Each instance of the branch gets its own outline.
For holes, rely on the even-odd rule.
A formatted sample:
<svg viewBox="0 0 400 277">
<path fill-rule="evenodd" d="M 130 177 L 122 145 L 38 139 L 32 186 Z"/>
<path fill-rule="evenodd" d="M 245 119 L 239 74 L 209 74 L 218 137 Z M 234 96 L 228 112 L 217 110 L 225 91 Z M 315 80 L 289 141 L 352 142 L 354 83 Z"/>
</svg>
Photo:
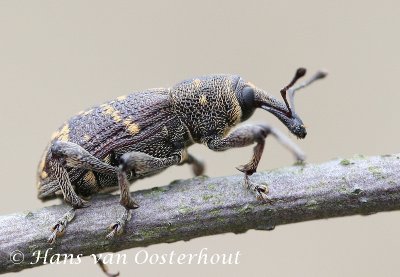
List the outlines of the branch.
<svg viewBox="0 0 400 277">
<path fill-rule="evenodd" d="M 119 204 L 119 195 L 100 195 L 93 197 L 90 207 L 77 211 L 76 217 L 68 226 L 64 237 L 58 239 L 55 245 L 50 246 L 46 241 L 50 233 L 49 227 L 70 208 L 65 204 L 48 207 L 39 210 L 0 216 L 0 273 L 16 271 L 40 265 L 33 254 L 37 250 L 45 251 L 52 246 L 51 255 L 57 253 L 80 254 L 87 255 L 106 252 L 113 252 L 131 248 L 166 242 L 172 242 L 210 235 L 230 232 L 241 233 L 250 229 L 271 230 L 277 225 L 317 219 L 358 214 L 368 214 L 384 211 L 400 209 L 400 154 L 364 158 L 360 156 L 347 160 L 335 160 L 320 164 L 299 165 L 255 174 L 250 179 L 257 183 L 268 183 L 270 191 L 269 197 L 276 202 L 271 205 L 257 201 L 254 194 L 242 187 L 243 175 L 214 178 L 199 177 L 193 179 L 176 181 L 167 186 L 135 192 L 132 197 L 142 206 L 134 211 L 123 235 L 111 241 L 104 239 L 108 231 L 105 227 L 117 219 L 124 209 Z M 24 254 L 25 260 L 20 264 L 13 264 L 10 259 L 10 253 L 17 249 Z"/>
</svg>

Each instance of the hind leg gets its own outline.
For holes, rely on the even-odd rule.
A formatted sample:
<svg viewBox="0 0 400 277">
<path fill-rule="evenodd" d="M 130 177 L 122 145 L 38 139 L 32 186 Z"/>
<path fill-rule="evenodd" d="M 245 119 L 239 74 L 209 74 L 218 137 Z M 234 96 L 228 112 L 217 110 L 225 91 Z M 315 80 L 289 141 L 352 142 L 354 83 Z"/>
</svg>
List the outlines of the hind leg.
<svg viewBox="0 0 400 277">
<path fill-rule="evenodd" d="M 51 160 L 50 164 L 53 174 L 53 178 L 55 178 L 57 183 L 55 186 L 53 184 L 53 190 L 56 188 L 61 190 L 65 201 L 73 207 L 72 209 L 65 214 L 59 219 L 56 222 L 52 227 L 52 233 L 47 241 L 52 244 L 55 243 L 56 237 L 61 237 L 64 233 L 68 222 L 69 222 L 74 218 L 76 209 L 83 208 L 87 206 L 87 202 L 80 198 L 76 193 L 71 183 L 66 169 L 58 159 L 56 159 L 52 161 Z"/>
<path fill-rule="evenodd" d="M 205 169 L 204 163 L 200 160 L 186 151 L 185 150 L 183 157 L 183 158 L 179 164 L 179 165 L 188 164 L 192 166 L 192 170 L 195 176 L 199 176 L 203 174 Z"/>
<path fill-rule="evenodd" d="M 67 167 L 76 168 L 81 168 L 109 174 L 113 173 L 116 174 L 116 169 L 100 160 L 95 157 L 78 145 L 70 142 L 57 141 L 51 146 L 52 159 L 49 163 L 52 174 L 52 178 L 58 182 L 58 187 L 61 191 L 66 202 L 70 204 L 73 208 L 61 217 L 52 227 L 53 232 L 49 238 L 49 243 L 54 243 L 56 238 L 57 237 L 62 236 L 65 231 L 67 224 L 74 218 L 76 209 L 83 208 L 88 206 L 87 202 L 80 198 L 76 193 L 72 185 L 67 171 Z"/>
</svg>

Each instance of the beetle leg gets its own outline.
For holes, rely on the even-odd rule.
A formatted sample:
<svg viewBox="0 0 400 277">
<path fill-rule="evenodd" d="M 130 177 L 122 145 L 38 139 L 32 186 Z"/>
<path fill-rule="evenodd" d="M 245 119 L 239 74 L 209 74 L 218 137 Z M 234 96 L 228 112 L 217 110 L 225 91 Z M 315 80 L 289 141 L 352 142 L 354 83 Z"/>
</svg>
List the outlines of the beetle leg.
<svg viewBox="0 0 400 277">
<path fill-rule="evenodd" d="M 109 239 L 111 239 L 118 235 L 120 235 L 123 231 L 127 222 L 130 220 L 131 216 L 131 214 L 130 209 L 126 208 L 125 208 L 123 213 L 117 220 L 117 221 L 111 224 L 108 229 L 111 230 L 109 234 L 107 234 L 106 238 Z"/>
<path fill-rule="evenodd" d="M 65 165 L 69 167 L 85 169 L 107 174 L 112 175 L 116 174 L 117 172 L 116 168 L 100 160 L 91 154 L 80 146 L 74 143 L 62 141 L 57 141 L 53 143 L 51 149 L 52 155 L 60 160 L 62 160 Z"/>
<path fill-rule="evenodd" d="M 60 191 L 60 187 L 58 182 L 57 180 L 53 180 L 46 183 L 40 184 L 38 194 L 38 198 L 42 199 L 46 199 L 46 197 L 50 196 L 58 191 Z"/>
<path fill-rule="evenodd" d="M 247 146 L 256 143 L 256 145 L 253 150 L 253 155 L 250 161 L 246 164 L 238 167 L 237 169 L 245 174 L 244 183 L 247 187 L 256 192 L 257 197 L 265 201 L 269 201 L 266 195 L 268 192 L 267 186 L 254 184 L 250 181 L 249 176 L 256 172 L 260 160 L 264 149 L 265 139 L 270 133 L 272 135 L 294 155 L 297 160 L 304 160 L 305 157 L 303 152 L 285 136 L 276 129 L 266 124 L 257 124 L 255 125 L 247 125 L 240 127 L 224 138 L 212 138 L 207 141 L 207 144 L 210 149 L 216 151 L 224 151 L 228 149 Z"/>
<path fill-rule="evenodd" d="M 185 150 L 183 158 L 179 164 L 179 165 L 188 164 L 192 166 L 192 170 L 195 176 L 199 176 L 203 174 L 205 169 L 204 163 L 200 160 L 195 157 L 186 151 Z"/>
<path fill-rule="evenodd" d="M 179 164 L 182 156 L 182 152 L 180 152 L 167 158 L 157 158 L 141 152 L 133 152 L 125 153 L 120 159 L 120 163 L 117 175 L 121 193 L 120 196 L 120 204 L 125 208 L 124 212 L 115 223 L 111 224 L 109 228 L 112 231 L 105 237 L 110 239 L 117 235 L 121 234 L 127 222 L 130 218 L 130 210 L 135 209 L 139 207 L 132 198 L 129 192 L 129 182 L 127 177 L 127 173 L 132 172 L 137 176 L 144 176 L 153 172 L 156 172 L 171 166 Z"/>
<path fill-rule="evenodd" d="M 56 224 L 53 225 L 52 230 L 53 231 L 48 240 L 49 243 L 52 244 L 55 242 L 56 238 L 62 236 L 68 223 L 74 218 L 75 214 L 75 208 L 72 208 L 59 219 Z"/>
<path fill-rule="evenodd" d="M 70 181 L 68 173 L 65 167 L 60 160 L 54 160 L 50 162 L 51 169 L 52 167 L 53 176 L 58 182 L 58 184 L 63 194 L 64 198 L 65 201 L 70 204 L 75 208 L 83 208 L 87 206 L 87 202 L 80 198 L 76 193 Z"/>
<path fill-rule="evenodd" d="M 50 163 L 50 167 L 52 167 L 52 176 L 58 183 L 58 185 L 64 196 L 64 200 L 68 203 L 72 205 L 73 209 L 67 213 L 56 222 L 53 227 L 53 232 L 49 239 L 49 242 L 54 243 L 55 239 L 63 234 L 66 228 L 67 222 L 71 221 L 75 214 L 75 209 L 87 207 L 88 203 L 79 197 L 74 190 L 69 177 L 66 167 L 79 168 L 91 170 L 103 173 L 112 174 L 117 172 L 116 168 L 103 162 L 92 155 L 80 146 L 74 143 L 61 141 L 55 141 L 51 148 L 52 157 L 55 158 Z"/>
<path fill-rule="evenodd" d="M 131 213 L 130 210 L 138 208 L 139 206 L 133 199 L 130 195 L 129 190 L 129 183 L 127 178 L 126 171 L 120 169 L 117 174 L 118 178 L 118 182 L 120 187 L 120 204 L 125 208 L 123 213 L 117 220 L 117 221 L 110 225 L 109 228 L 112 231 L 105 237 L 108 239 L 112 239 L 113 237 L 122 233 L 127 221 L 129 221 L 131 217 Z"/>
<path fill-rule="evenodd" d="M 55 141 L 51 147 L 51 152 L 54 159 L 50 164 L 54 177 L 58 182 L 61 190 L 64 196 L 65 201 L 71 204 L 75 208 L 83 208 L 87 203 L 78 196 L 74 190 L 71 184 L 66 167 L 86 169 L 108 174 L 116 174 L 116 168 L 96 158 L 80 146 L 74 143 L 61 141 Z"/>
</svg>

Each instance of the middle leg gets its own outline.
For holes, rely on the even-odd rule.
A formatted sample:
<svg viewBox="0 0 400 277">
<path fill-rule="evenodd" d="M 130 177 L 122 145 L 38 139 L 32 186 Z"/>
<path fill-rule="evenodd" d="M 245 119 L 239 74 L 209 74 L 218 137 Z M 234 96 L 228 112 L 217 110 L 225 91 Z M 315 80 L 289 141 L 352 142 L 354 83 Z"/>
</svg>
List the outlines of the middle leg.
<svg viewBox="0 0 400 277">
<path fill-rule="evenodd" d="M 157 172 L 170 166 L 179 164 L 182 157 L 183 151 L 178 152 L 166 158 L 157 158 L 142 152 L 132 151 L 121 156 L 117 175 L 121 193 L 120 196 L 120 203 L 125 209 L 123 213 L 115 223 L 111 224 L 109 228 L 111 231 L 106 237 L 110 239 L 122 233 L 123 229 L 130 217 L 130 210 L 139 207 L 130 196 L 129 189 L 129 182 L 126 174 L 133 173 L 138 178 L 145 176 L 152 173 Z"/>
<path fill-rule="evenodd" d="M 192 166 L 192 170 L 195 176 L 199 176 L 203 174 L 205 169 L 204 163 L 200 160 L 186 151 L 185 151 L 183 155 L 183 157 L 179 165 L 188 164 Z"/>
</svg>

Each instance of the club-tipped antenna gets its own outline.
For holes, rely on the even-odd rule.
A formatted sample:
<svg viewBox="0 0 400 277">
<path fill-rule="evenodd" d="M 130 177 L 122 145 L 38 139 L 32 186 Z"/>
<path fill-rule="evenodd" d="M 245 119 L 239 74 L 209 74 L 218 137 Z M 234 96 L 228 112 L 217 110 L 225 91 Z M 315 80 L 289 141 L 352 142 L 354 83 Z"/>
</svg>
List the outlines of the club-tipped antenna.
<svg viewBox="0 0 400 277">
<path fill-rule="evenodd" d="M 305 75 L 306 71 L 304 68 L 299 68 L 296 72 L 296 73 L 292 81 L 285 88 L 281 90 L 281 94 L 289 111 L 291 117 L 292 116 L 296 113 L 295 110 L 294 98 L 295 92 L 309 85 L 315 81 L 323 78 L 327 76 L 327 72 L 321 70 L 316 72 L 312 77 L 296 87 L 292 87 L 298 79 Z M 286 93 L 288 93 L 289 101 L 287 100 Z"/>
<path fill-rule="evenodd" d="M 291 108 L 292 103 L 290 103 L 291 105 L 289 105 L 286 95 L 286 93 L 297 81 L 299 79 L 305 75 L 306 73 L 306 69 L 304 68 L 298 68 L 291 82 L 280 91 L 281 93 L 282 98 L 283 98 L 285 103 L 287 107 L 289 112 L 289 116 L 291 117 L 293 113 Z M 289 100 L 292 102 L 290 99 L 290 94 L 289 96 Z M 294 108 L 293 109 L 294 111 Z"/>
<path fill-rule="evenodd" d="M 321 79 L 322 79 L 327 76 L 327 72 L 320 70 L 316 72 L 312 77 L 296 87 L 292 88 L 294 87 L 288 89 L 289 101 L 292 111 L 293 114 L 295 114 L 295 110 L 294 99 L 295 92 L 309 85 L 315 81 Z"/>
</svg>

